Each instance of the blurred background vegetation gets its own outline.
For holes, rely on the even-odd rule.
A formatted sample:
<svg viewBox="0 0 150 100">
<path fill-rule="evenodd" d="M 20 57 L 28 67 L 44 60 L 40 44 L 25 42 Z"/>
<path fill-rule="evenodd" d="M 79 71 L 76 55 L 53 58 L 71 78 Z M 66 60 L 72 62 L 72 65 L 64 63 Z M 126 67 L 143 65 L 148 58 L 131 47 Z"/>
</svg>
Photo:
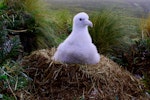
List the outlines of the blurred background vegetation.
<svg viewBox="0 0 150 100">
<path fill-rule="evenodd" d="M 51 5 L 47 3 L 42 0 L 0 0 L 0 99 L 12 100 L 17 98 L 14 94 L 15 91 L 26 87 L 30 79 L 23 71 L 23 67 L 20 63 L 23 56 L 31 53 L 32 51 L 45 48 L 57 47 L 70 33 L 72 28 L 72 19 L 76 12 L 81 11 L 86 11 L 90 14 L 90 18 L 94 25 L 94 27 L 89 29 L 91 35 L 94 43 L 97 47 L 99 52 L 104 55 L 107 56 L 134 74 L 140 76 L 141 79 L 142 77 L 144 82 L 148 92 L 150 93 L 150 40 L 150 16 L 143 14 L 145 16 L 140 18 L 142 10 L 139 15 L 136 11 L 133 15 L 133 9 L 130 13 L 129 9 L 126 10 L 115 7 L 110 9 L 101 8 L 95 9 L 91 7 L 87 8 L 85 7 L 81 8 L 77 7 L 73 9 L 74 8 L 61 8 Z"/>
<path fill-rule="evenodd" d="M 113 51 L 113 47 L 121 46 L 122 42 L 123 42 L 122 40 L 124 36 L 123 31 L 121 27 L 120 22 L 121 21 L 119 17 L 115 15 L 116 14 L 110 11 L 112 10 L 103 10 L 93 14 L 92 13 L 91 20 L 93 22 L 94 26 L 91 30 L 90 28 L 90 33 L 92 37 L 94 43 L 97 47 L 100 53 L 105 54 L 111 53 Z"/>
</svg>

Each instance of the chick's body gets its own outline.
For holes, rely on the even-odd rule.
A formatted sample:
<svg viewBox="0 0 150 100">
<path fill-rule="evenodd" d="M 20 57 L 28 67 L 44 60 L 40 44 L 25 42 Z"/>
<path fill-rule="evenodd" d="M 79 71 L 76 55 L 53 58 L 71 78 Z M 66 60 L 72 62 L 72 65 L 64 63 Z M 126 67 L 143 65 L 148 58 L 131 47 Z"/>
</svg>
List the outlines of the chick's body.
<svg viewBox="0 0 150 100">
<path fill-rule="evenodd" d="M 76 15 L 73 20 L 73 29 L 71 33 L 65 41 L 59 45 L 55 54 L 54 55 L 53 59 L 56 61 L 62 62 L 65 63 L 83 64 L 95 64 L 99 62 L 100 60 L 100 56 L 97 51 L 96 47 L 92 42 L 92 40 L 89 34 L 88 30 L 88 26 L 92 26 L 92 22 L 87 18 L 89 18 L 87 14 L 83 12 Z"/>
</svg>

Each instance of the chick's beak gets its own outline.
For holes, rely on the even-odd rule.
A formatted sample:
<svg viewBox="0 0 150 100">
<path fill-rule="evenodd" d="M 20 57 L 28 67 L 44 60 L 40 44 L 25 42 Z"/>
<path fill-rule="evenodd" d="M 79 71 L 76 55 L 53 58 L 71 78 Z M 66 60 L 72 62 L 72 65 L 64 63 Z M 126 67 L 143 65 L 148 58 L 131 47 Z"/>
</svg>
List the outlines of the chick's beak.
<svg viewBox="0 0 150 100">
<path fill-rule="evenodd" d="M 86 25 L 91 26 L 89 27 L 93 27 L 93 23 L 89 20 L 85 20 Z"/>
</svg>

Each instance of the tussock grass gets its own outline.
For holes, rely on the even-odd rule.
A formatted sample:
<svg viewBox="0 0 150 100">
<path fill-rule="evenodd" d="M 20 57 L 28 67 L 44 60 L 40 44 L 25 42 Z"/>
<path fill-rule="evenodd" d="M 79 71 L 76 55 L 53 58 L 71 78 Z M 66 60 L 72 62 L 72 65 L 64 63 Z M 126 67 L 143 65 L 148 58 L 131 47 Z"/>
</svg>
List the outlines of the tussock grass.
<svg viewBox="0 0 150 100">
<path fill-rule="evenodd" d="M 57 46 L 59 43 L 63 41 L 66 36 L 64 36 L 70 34 L 71 31 L 72 19 L 71 13 L 67 10 L 58 10 L 60 11 L 54 10 L 50 10 L 48 6 L 51 6 L 48 4 L 47 6 L 46 2 L 45 2 L 41 0 L 24 0 L 24 5 L 25 11 L 26 11 L 32 15 L 38 27 L 35 28 L 40 31 L 37 32 L 37 34 L 39 34 L 37 38 L 38 44 L 40 48 L 47 47 Z"/>
<path fill-rule="evenodd" d="M 120 44 L 123 36 L 122 31 L 122 29 L 120 27 L 119 18 L 116 16 L 111 12 L 106 10 L 103 10 L 99 13 L 93 14 L 93 16 L 91 16 L 91 19 L 94 25 L 94 26 L 90 31 L 91 35 L 93 39 L 94 44 L 95 44 L 101 53 L 105 53 L 112 51 L 112 47 Z"/>
<path fill-rule="evenodd" d="M 58 33 L 56 29 L 57 26 L 53 20 L 50 12 L 47 6 L 49 6 L 42 0 L 24 0 L 23 2 L 22 0 L 24 7 L 25 11 L 31 14 L 33 17 L 35 21 L 35 25 L 36 23 L 35 27 L 37 27 L 34 29 L 37 29 L 37 33 L 34 34 L 38 34 L 37 36 L 37 40 L 39 48 L 48 47 L 49 47 L 53 46 L 57 44 L 57 40 L 56 42 L 57 39 L 56 34 Z"/>
<path fill-rule="evenodd" d="M 47 6 L 46 2 L 45 2 L 42 0 L 5 0 L 5 5 L 7 5 L 7 8 L 4 15 L 8 15 L 8 18 L 10 19 L 5 19 L 3 20 L 7 20 L 6 28 L 7 28 L 16 34 L 19 34 L 21 42 L 24 48 L 25 53 L 26 52 L 30 52 L 34 50 L 44 48 L 48 48 L 58 44 L 56 40 L 60 38 L 55 35 L 59 32 L 57 29 L 58 26 L 53 19 L 51 15 L 53 15 L 52 14 Z M 20 32 L 20 30 L 25 30 L 24 32 Z M 8 26 L 9 24 L 9 28 Z"/>
<path fill-rule="evenodd" d="M 53 14 L 51 16 L 53 20 L 57 26 L 57 27 L 54 28 L 56 29 L 58 34 L 57 33 L 57 37 L 59 37 L 57 40 L 58 45 L 59 44 L 71 33 L 72 29 L 72 17 L 73 19 L 72 13 L 68 10 L 61 10 L 57 11 L 55 10 L 53 11 L 54 10 L 49 11 Z"/>
<path fill-rule="evenodd" d="M 73 17 L 71 12 L 67 10 L 63 10 L 55 11 L 57 10 L 53 11 L 51 9 L 52 13 L 51 11 L 52 15 L 51 15 L 53 19 L 58 26 L 59 30 L 61 30 L 60 34 L 61 32 L 61 34 L 63 33 L 67 33 L 70 34 L 67 32 L 72 30 L 70 29 L 72 24 L 72 19 Z"/>
<path fill-rule="evenodd" d="M 146 19 L 142 20 L 141 24 L 142 30 L 142 38 L 145 38 L 150 37 L 150 16 Z"/>
</svg>

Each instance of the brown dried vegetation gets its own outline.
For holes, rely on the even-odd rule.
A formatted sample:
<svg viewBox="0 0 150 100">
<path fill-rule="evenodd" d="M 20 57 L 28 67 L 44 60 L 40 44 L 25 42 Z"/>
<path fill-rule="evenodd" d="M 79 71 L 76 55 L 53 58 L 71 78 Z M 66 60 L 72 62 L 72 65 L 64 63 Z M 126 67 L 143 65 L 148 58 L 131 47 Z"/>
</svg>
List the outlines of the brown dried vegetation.
<svg viewBox="0 0 150 100">
<path fill-rule="evenodd" d="M 130 73 L 127 71 L 123 69 L 111 60 L 106 57 L 102 55 L 101 56 L 101 61 L 96 65 L 87 65 L 67 64 L 63 64 L 56 62 L 52 62 L 51 58 L 55 51 L 54 47 L 52 50 L 45 49 L 33 52 L 32 54 L 24 58 L 23 63 L 23 65 L 27 66 L 26 70 L 25 71 L 33 80 L 30 85 L 27 91 L 21 92 L 18 93 L 18 97 L 26 97 L 26 99 L 35 100 L 54 100 L 64 100 L 97 100 L 129 100 L 133 99 L 144 100 L 148 100 L 148 99 L 144 94 L 144 89 L 143 84 Z"/>
</svg>

